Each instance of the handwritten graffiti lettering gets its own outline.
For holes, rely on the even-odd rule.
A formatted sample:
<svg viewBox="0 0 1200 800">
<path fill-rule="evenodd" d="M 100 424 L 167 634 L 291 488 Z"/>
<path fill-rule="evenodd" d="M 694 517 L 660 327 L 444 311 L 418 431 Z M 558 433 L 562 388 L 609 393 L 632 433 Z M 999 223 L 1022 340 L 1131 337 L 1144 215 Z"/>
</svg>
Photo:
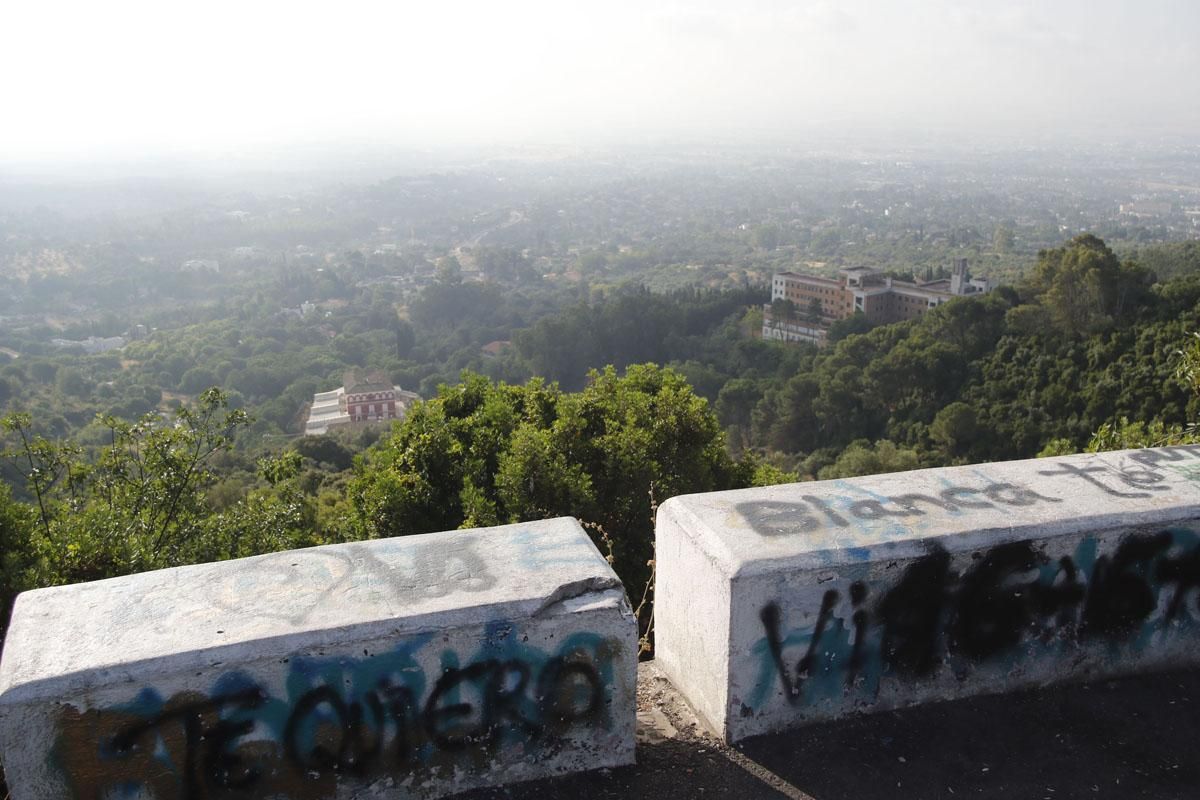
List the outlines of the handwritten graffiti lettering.
<svg viewBox="0 0 1200 800">
<path fill-rule="evenodd" d="M 224 709 L 255 709 L 266 700 L 265 694 L 258 689 L 249 689 L 222 697 L 193 699 L 194 695 L 186 694 L 175 697 L 156 718 L 127 724 L 108 740 L 110 758 L 129 760 L 131 756 L 141 755 L 148 737 L 158 739 L 157 732 L 163 732 L 162 741 L 175 743 L 171 756 L 180 768 L 180 782 L 185 788 L 184 797 L 189 798 L 201 796 L 189 788 L 204 783 L 224 789 L 239 789 L 257 780 L 260 772 L 230 750 L 232 743 L 250 731 L 252 723 L 247 720 L 218 719 L 218 714 Z M 134 758 L 133 763 L 143 764 L 143 758 Z"/>
<path fill-rule="evenodd" d="M 1139 450 L 1129 453 L 1129 458 L 1150 468 L 1164 462 L 1177 462 L 1192 459 L 1200 459 L 1200 445 L 1179 445 Z"/>
<path fill-rule="evenodd" d="M 966 510 L 1032 506 L 1041 503 L 1059 503 L 1060 499 L 1012 483 L 993 483 L 982 487 L 951 486 L 935 494 L 912 493 L 844 502 L 845 515 L 835 508 L 830 498 L 802 494 L 800 502 L 754 501 L 737 504 L 736 510 L 758 534 L 769 537 L 794 535 L 816 531 L 827 525 L 845 529 L 852 525 L 850 517 L 860 520 L 919 517 L 935 510 L 956 513 Z"/>
<path fill-rule="evenodd" d="M 1160 483 L 1165 480 L 1165 476 L 1154 470 L 1130 468 L 1114 470 L 1104 466 L 1092 466 L 1082 467 L 1068 463 L 1059 463 L 1056 470 L 1040 470 L 1039 474 L 1045 476 L 1070 476 L 1078 478 L 1099 489 L 1110 496 L 1129 498 L 1144 498 L 1153 496 L 1148 491 L 1163 491 L 1169 489 Z M 1132 492 L 1121 491 L 1097 477 L 1097 473 L 1104 475 L 1110 475 L 1120 482 L 1140 490 Z"/>
<path fill-rule="evenodd" d="M 930 678 L 949 666 L 958 674 L 987 663 L 1007 666 L 1040 650 L 1061 653 L 1102 641 L 1113 647 L 1143 647 L 1147 634 L 1181 622 L 1200 622 L 1200 535 L 1188 530 L 1170 530 L 1151 535 L 1129 535 L 1107 554 L 1097 556 L 1098 542 L 1090 537 L 1080 542 L 1073 555 L 1050 560 L 1037 542 L 1012 542 L 975 555 L 964 569 L 955 569 L 955 560 L 938 545 L 882 588 L 852 583 L 847 604 L 835 588 L 824 592 L 812 627 L 789 631 L 780 602 L 770 602 L 759 612 L 764 634 L 758 649 L 762 661 L 756 704 L 766 701 L 772 685 L 781 687 L 788 704 L 803 705 L 840 692 L 875 693 L 885 675 L 903 681 Z"/>
<path fill-rule="evenodd" d="M 451 592 L 481 592 L 492 588 L 498 583 L 472 538 L 464 536 L 449 543 L 428 542 L 409 548 L 403 559 L 383 560 L 370 547 L 351 545 L 340 548 L 278 553 L 261 556 L 251 562 L 231 562 L 214 574 L 212 592 L 208 599 L 216 608 L 233 613 L 285 620 L 297 624 L 307 621 L 334 598 L 351 589 L 365 589 L 399 603 L 425 598 L 444 596 Z M 292 602 L 282 606 L 272 599 L 278 595 L 288 595 Z M 274 591 L 253 591 L 251 587 L 260 587 L 271 586 Z"/>
<path fill-rule="evenodd" d="M 130 706 L 82 712 L 70 708 L 63 714 L 56 756 L 79 799 L 143 792 L 149 797 L 199 800 L 241 793 L 263 796 L 325 797 L 336 793 L 338 777 L 400 776 L 442 766 L 452 771 L 476 763 L 476 752 L 493 754 L 513 744 L 527 757 L 542 747 L 553 747 L 576 726 L 607 726 L 615 644 L 588 634 L 576 634 L 556 653 L 545 655 L 514 644 L 503 657 L 481 657 L 458 666 L 447 653 L 437 679 L 430 682 L 413 656 L 429 637 L 373 659 L 294 659 L 287 680 L 287 697 L 275 697 L 251 679 L 234 672 L 208 695 L 185 691 L 162 702 L 148 689 Z"/>
<path fill-rule="evenodd" d="M 950 486 L 930 491 L 886 496 L 851 487 L 844 489 L 844 494 L 817 495 L 808 493 L 786 501 L 750 501 L 737 504 L 734 509 L 756 533 L 767 537 L 795 536 L 830 529 L 849 529 L 862 522 L 916 519 L 937 514 L 970 514 L 978 510 L 1018 508 L 1062 502 L 1062 498 L 1038 489 L 1012 483 L 993 482 L 982 486 Z M 1200 446 L 1189 445 L 1134 451 L 1124 454 L 1120 465 L 1094 464 L 1081 465 L 1070 461 L 1052 461 L 1036 473 L 1046 478 L 1065 479 L 1081 488 L 1085 486 L 1109 497 L 1136 499 L 1151 498 L 1169 489 L 1167 468 L 1195 479 L 1199 466 L 1170 466 L 1178 462 L 1200 460 Z"/>
</svg>

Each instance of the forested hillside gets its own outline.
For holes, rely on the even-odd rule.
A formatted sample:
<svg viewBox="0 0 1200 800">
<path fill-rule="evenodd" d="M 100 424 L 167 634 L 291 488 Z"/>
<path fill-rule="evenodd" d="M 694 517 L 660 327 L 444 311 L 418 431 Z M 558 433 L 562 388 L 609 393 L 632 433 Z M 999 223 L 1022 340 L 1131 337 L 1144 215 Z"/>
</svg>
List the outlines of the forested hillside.
<svg viewBox="0 0 1200 800">
<path fill-rule="evenodd" d="M 899 458 L 904 465 L 933 465 L 1034 456 L 1052 440 L 1063 439 L 1082 447 L 1100 424 L 1123 417 L 1179 424 L 1195 418 L 1196 400 L 1173 375 L 1177 352 L 1185 346 L 1189 331 L 1200 329 L 1200 249 L 1174 246 L 1144 251 L 1147 262 L 1175 264 L 1176 277 L 1161 283 L 1143 263 L 1119 259 L 1097 238 L 1083 235 L 1060 248 L 1044 251 L 1026 280 L 979 297 L 954 300 L 917 319 L 847 336 L 825 350 L 759 341 L 753 338 L 757 311 L 751 305 L 734 305 L 745 293 L 653 295 L 633 293 L 546 317 L 515 339 L 521 353 L 538 372 L 573 387 L 582 379 L 581 358 L 621 366 L 642 361 L 665 363 L 682 372 L 713 405 L 734 451 L 753 450 L 805 475 L 846 475 L 858 460 L 876 470 Z"/>
<path fill-rule="evenodd" d="M 387 301 L 333 308 L 314 319 L 299 315 L 254 316 L 249 298 L 240 317 L 196 322 L 175 337 L 152 336 L 115 355 L 21 358 L 2 368 L 13 402 L 35 398 L 55 411 L 6 416 L 11 491 L 0 497 L 5 597 L 23 588 L 296 546 L 573 514 L 583 519 L 631 587 L 647 585 L 654 506 L 672 494 L 792 480 L 1021 457 L 1083 448 L 1096 430 L 1121 419 L 1176 427 L 1197 419 L 1200 401 L 1175 369 L 1200 325 L 1200 262 L 1196 248 L 1146 249 L 1143 262 L 1172 265 L 1173 278 L 1160 282 L 1143 263 L 1120 259 L 1097 238 L 1085 235 L 1041 254 L 1025 281 L 984 296 L 954 300 L 915 320 L 845 335 L 825 350 L 762 341 L 757 335 L 765 292 L 758 288 L 652 293 L 636 286 L 554 303 L 460 281 L 450 268 L 412 300 L 402 320 Z M 308 394 L 335 381 L 345 365 L 371 365 L 432 395 L 389 433 L 377 429 L 323 437 L 285 438 Z M 156 378 L 180 393 L 168 418 L 154 411 Z M 480 356 L 480 344 L 509 335 L 514 345 L 495 357 Z M 484 369 L 456 380 L 441 377 L 458 366 Z"/>
</svg>

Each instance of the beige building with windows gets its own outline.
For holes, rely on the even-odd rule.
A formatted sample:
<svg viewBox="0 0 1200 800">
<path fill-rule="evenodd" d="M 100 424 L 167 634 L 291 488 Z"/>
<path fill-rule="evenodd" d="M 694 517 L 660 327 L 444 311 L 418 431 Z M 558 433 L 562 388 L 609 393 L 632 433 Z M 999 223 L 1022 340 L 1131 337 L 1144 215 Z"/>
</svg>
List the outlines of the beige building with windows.
<svg viewBox="0 0 1200 800">
<path fill-rule="evenodd" d="M 764 308 L 763 339 L 824 344 L 828 328 L 832 322 L 848 318 L 861 311 L 872 324 L 885 324 L 919 317 L 931 309 L 954 298 L 988 292 L 992 287 L 987 279 L 971 279 L 965 258 L 955 262 L 950 278 L 926 282 L 914 282 L 897 280 L 871 267 L 853 267 L 841 269 L 837 279 L 790 272 L 777 273 L 773 276 L 771 301 L 786 300 L 794 304 L 794 314 L 783 320 L 773 313 L 770 304 Z"/>
</svg>

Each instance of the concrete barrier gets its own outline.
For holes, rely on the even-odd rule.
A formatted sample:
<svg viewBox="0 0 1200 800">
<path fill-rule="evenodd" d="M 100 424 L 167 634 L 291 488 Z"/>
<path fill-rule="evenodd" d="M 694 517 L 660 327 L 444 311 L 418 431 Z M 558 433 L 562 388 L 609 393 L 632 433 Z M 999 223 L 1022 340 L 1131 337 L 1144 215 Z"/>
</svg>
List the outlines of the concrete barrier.
<svg viewBox="0 0 1200 800">
<path fill-rule="evenodd" d="M 728 740 L 785 729 L 815 720 L 1078 678 L 1197 662 L 1200 646 L 1200 447 L 1175 447 L 930 470 L 673 498 L 659 508 L 657 534 L 656 661 L 703 718 Z"/>
<path fill-rule="evenodd" d="M 619 581 L 575 520 L 566 518 L 535 523 L 323 547 L 28 592 L 17 599 L 0 669 L 0 740 L 9 787 L 15 800 L 62 798 L 353 797 L 426 797 L 574 771 L 633 763 L 637 627 Z"/>
</svg>

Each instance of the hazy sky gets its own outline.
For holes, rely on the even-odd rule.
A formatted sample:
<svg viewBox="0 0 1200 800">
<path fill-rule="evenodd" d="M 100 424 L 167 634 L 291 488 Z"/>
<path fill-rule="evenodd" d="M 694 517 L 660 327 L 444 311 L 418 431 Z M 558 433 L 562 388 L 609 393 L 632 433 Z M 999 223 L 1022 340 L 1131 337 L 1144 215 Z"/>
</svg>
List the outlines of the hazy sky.
<svg viewBox="0 0 1200 800">
<path fill-rule="evenodd" d="M 637 140 L 646 136 L 782 137 L 797 132 L 918 129 L 1022 134 L 1159 132 L 1200 137 L 1200 0 L 878 0 L 691 2 L 592 0 L 361 3 L 350 0 L 87 2 L 13 0 L 0 6 L 0 162 L 45 157 L 85 158 L 113 152 L 197 151 L 340 139 L 408 145 Z"/>
</svg>

